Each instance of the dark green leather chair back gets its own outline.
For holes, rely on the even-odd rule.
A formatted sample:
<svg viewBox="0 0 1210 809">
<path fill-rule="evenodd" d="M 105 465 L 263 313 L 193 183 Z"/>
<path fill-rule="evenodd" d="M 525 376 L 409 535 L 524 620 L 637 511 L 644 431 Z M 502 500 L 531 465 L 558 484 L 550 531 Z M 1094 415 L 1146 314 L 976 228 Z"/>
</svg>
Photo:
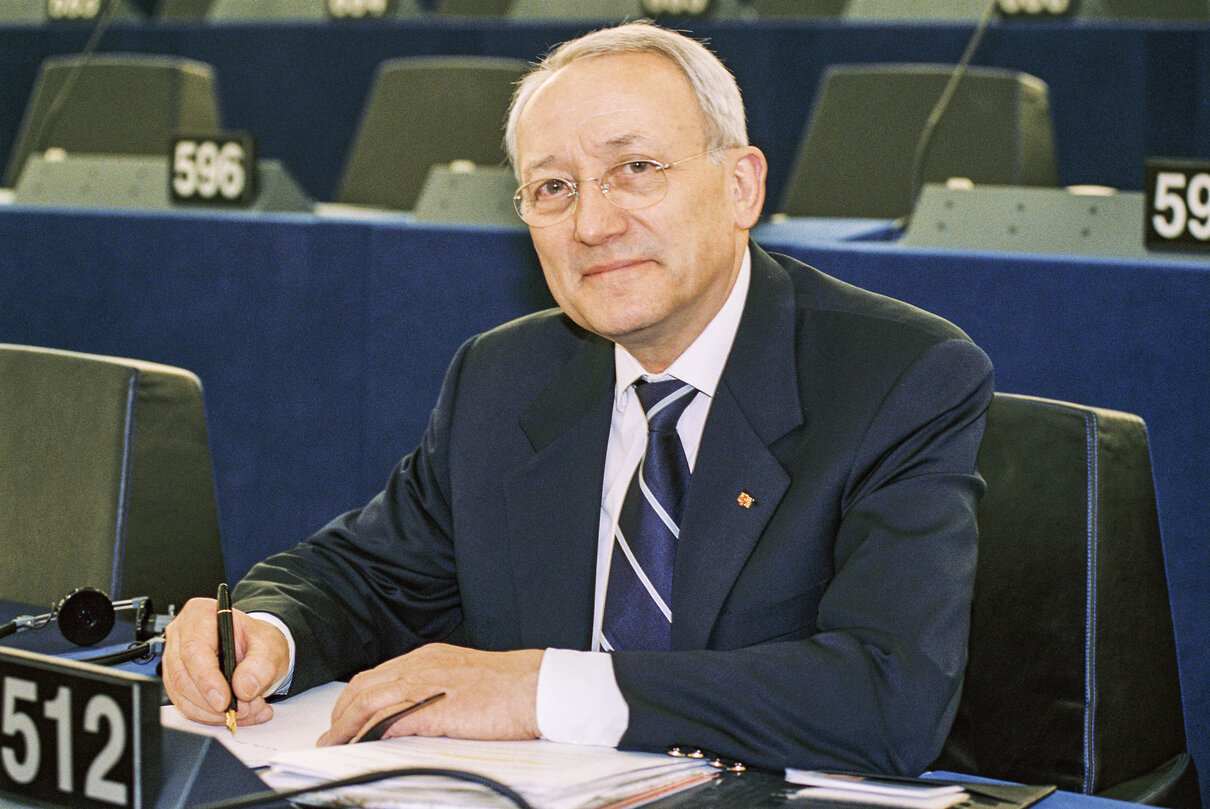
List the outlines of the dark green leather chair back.
<svg viewBox="0 0 1210 809">
<path fill-rule="evenodd" d="M 504 124 L 515 83 L 528 68 L 523 60 L 490 57 L 442 56 L 392 59 L 380 64 L 350 148 L 336 196 L 335 202 L 409 212 L 413 209 L 432 165 L 463 160 L 482 166 L 506 165 L 503 146 Z"/>
<path fill-rule="evenodd" d="M 196 376 L 180 369 L 150 363 L 0 343 L 0 544 L 5 562 L 0 567 L 0 599 L 46 607 L 77 587 L 97 587 L 115 599 L 149 595 L 158 613 L 195 595 L 211 595 L 225 577 L 201 387 Z"/>
<path fill-rule="evenodd" d="M 927 121 L 953 72 L 951 65 L 883 64 L 832 67 L 825 73 L 777 211 L 794 217 L 838 217 L 895 219 L 911 213 L 918 190 L 916 182 L 944 182 L 952 177 L 965 177 L 977 184 L 1056 186 L 1058 177 L 1046 84 L 1035 77 L 1020 72 L 993 68 L 970 68 L 959 83 L 947 109 L 937 126 L 918 173 L 914 168 L 916 151 Z"/>
<path fill-rule="evenodd" d="M 86 60 L 78 56 L 52 57 L 43 62 L 28 103 L 3 180 L 3 186 L 13 188 L 29 154 L 55 147 L 70 153 L 138 155 L 162 155 L 167 160 L 170 137 L 177 131 L 214 132 L 221 128 L 213 69 L 205 63 L 176 57 L 123 54 L 94 54 Z"/>
</svg>

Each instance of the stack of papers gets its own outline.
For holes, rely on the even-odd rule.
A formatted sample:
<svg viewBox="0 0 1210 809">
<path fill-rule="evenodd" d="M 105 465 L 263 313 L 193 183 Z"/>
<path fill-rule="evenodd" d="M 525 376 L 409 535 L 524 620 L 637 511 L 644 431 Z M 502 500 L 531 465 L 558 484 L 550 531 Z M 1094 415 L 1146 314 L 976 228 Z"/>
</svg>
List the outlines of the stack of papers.
<svg viewBox="0 0 1210 809">
<path fill-rule="evenodd" d="M 614 749 L 565 745 L 540 740 L 509 742 L 482 742 L 445 738 L 402 737 L 375 742 L 285 752 L 275 755 L 260 776 L 278 792 L 369 772 L 406 767 L 427 767 L 470 771 L 507 785 L 538 809 L 590 809 L 633 806 L 709 780 L 718 772 L 701 761 L 654 754 L 623 752 Z M 369 808 L 408 809 L 412 807 L 502 807 L 501 797 L 475 784 L 439 777 L 422 776 L 390 780 L 306 797 L 305 803 L 337 802 Z"/>
<path fill-rule="evenodd" d="M 651 753 L 622 752 L 612 748 L 557 744 L 540 740 L 509 742 L 410 737 L 315 749 L 314 741 L 327 729 L 333 705 L 345 685 L 333 682 L 275 704 L 275 717 L 264 725 L 241 727 L 233 738 L 224 726 L 207 726 L 187 720 L 171 705 L 161 708 L 161 721 L 165 726 L 214 736 L 277 792 L 306 787 L 373 771 L 418 767 L 451 769 L 472 772 L 500 782 L 522 795 L 536 809 L 624 809 L 710 780 L 719 772 L 703 761 Z M 489 807 L 499 809 L 507 803 L 498 795 L 481 786 L 453 779 L 428 777 L 403 778 L 339 790 L 340 803 L 373 809 L 414 809 L 418 807 Z M 337 793 L 329 791 L 294 800 L 311 804 L 337 800 Z"/>
<path fill-rule="evenodd" d="M 961 786 L 941 783 L 933 784 L 923 780 L 856 774 L 787 769 L 785 775 L 786 782 L 806 785 L 803 789 L 797 790 L 793 796 L 814 800 L 898 807 L 909 809 L 946 809 L 964 801 L 970 796 Z"/>
</svg>

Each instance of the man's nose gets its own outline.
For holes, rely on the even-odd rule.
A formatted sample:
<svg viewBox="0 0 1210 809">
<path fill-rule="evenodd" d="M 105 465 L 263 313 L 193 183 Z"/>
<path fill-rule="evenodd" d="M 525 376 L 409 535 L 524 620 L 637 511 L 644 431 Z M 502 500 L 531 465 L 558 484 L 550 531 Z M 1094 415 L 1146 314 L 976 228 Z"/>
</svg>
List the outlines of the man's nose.
<svg viewBox="0 0 1210 809">
<path fill-rule="evenodd" d="M 577 188 L 576 207 L 574 213 L 576 238 L 585 244 L 596 244 L 626 228 L 625 212 L 611 203 L 599 182 L 595 180 L 580 182 Z"/>
</svg>

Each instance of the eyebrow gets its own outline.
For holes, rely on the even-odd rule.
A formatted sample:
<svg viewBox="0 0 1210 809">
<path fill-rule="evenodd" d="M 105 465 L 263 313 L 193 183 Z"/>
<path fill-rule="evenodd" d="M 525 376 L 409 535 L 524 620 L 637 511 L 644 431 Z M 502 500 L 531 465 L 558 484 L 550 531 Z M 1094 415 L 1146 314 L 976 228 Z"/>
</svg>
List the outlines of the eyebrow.
<svg viewBox="0 0 1210 809">
<path fill-rule="evenodd" d="M 604 142 L 603 147 L 617 152 L 628 147 L 632 147 L 637 143 L 648 143 L 650 139 L 637 133 L 628 133 L 610 138 Z M 550 154 L 538 160 L 525 165 L 521 171 L 521 176 L 529 176 L 534 172 L 551 167 L 557 160 L 556 155 Z"/>
<path fill-rule="evenodd" d="M 617 136 L 606 141 L 605 145 L 609 147 L 616 148 L 628 147 L 639 141 L 647 141 L 650 139 L 636 133 Z"/>
<path fill-rule="evenodd" d="M 554 163 L 556 159 L 554 155 L 549 155 L 544 158 L 535 162 L 529 163 L 522 167 L 520 174 L 523 177 L 530 175 L 533 172 L 546 168 Z"/>
</svg>

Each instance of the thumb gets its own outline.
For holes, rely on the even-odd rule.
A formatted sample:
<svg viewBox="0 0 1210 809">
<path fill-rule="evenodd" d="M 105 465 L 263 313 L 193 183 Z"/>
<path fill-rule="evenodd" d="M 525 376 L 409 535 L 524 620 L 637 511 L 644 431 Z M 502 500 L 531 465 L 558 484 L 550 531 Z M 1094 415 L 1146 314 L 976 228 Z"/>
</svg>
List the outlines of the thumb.
<svg viewBox="0 0 1210 809">
<path fill-rule="evenodd" d="M 285 676 L 289 667 L 289 648 L 283 633 L 272 624 L 241 614 L 244 625 L 244 653 L 236 668 L 232 678 L 233 688 L 238 699 L 250 701 L 259 696 L 268 696 Z"/>
</svg>

